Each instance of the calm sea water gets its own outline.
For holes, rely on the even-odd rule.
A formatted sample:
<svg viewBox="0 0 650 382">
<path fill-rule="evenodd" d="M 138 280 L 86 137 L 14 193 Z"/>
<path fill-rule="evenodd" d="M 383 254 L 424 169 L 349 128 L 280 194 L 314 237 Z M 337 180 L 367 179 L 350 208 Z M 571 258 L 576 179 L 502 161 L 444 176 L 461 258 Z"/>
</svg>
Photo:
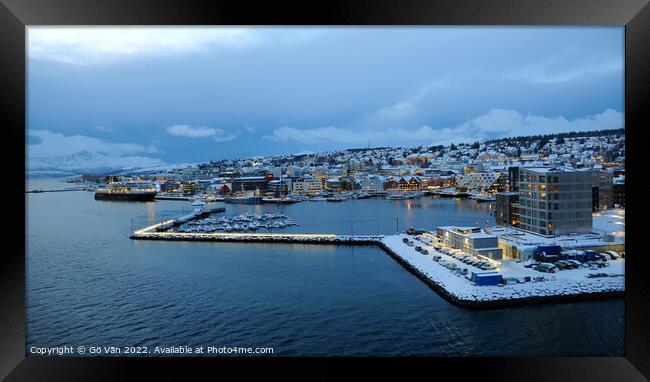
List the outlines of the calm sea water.
<svg viewBox="0 0 650 382">
<path fill-rule="evenodd" d="M 26 344 L 30 346 L 181 346 L 274 347 L 274 355 L 299 356 L 422 355 L 471 356 L 620 356 L 624 354 L 624 303 L 622 299 L 476 311 L 462 309 L 448 303 L 378 248 L 323 245 L 303 245 L 134 241 L 129 238 L 130 230 L 193 210 L 189 202 L 163 201 L 144 203 L 95 201 L 91 192 L 63 192 L 26 194 L 27 237 Z M 226 205 L 226 215 L 248 212 L 283 212 L 302 225 L 283 232 L 390 233 L 412 226 L 432 229 L 440 225 L 472 225 L 493 222 L 489 205 L 462 200 L 424 198 L 404 201 L 360 200 L 337 203 L 305 202 L 287 206 L 265 205 L 254 206 Z M 70 186 L 61 180 L 30 180 L 28 188 L 61 188 Z"/>
</svg>

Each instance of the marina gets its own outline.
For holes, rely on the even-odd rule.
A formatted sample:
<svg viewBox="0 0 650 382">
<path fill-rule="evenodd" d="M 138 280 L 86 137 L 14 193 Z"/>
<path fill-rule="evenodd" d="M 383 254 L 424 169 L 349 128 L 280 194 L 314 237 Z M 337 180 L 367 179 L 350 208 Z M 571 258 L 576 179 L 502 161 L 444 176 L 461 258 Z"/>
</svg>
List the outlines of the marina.
<svg viewBox="0 0 650 382">
<path fill-rule="evenodd" d="M 186 223 L 188 224 L 184 227 L 176 228 L 175 232 L 187 233 L 200 232 L 208 232 L 223 231 L 228 232 L 251 231 L 255 231 L 259 229 L 278 229 L 293 226 L 298 226 L 299 224 L 292 221 L 287 215 L 274 213 L 258 215 L 250 212 L 246 212 L 239 215 L 228 217 L 213 218 L 207 217 Z"/>
</svg>

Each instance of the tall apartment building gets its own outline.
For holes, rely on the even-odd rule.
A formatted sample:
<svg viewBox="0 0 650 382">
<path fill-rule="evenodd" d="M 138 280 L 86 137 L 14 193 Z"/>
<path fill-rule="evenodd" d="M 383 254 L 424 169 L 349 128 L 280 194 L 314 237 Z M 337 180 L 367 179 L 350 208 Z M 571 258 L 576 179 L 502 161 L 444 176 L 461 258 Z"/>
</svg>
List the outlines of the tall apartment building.
<svg viewBox="0 0 650 382">
<path fill-rule="evenodd" d="M 592 173 L 560 168 L 523 168 L 519 168 L 519 214 L 520 228 L 532 232 L 544 235 L 560 235 L 572 233 L 584 233 L 592 231 Z"/>
</svg>

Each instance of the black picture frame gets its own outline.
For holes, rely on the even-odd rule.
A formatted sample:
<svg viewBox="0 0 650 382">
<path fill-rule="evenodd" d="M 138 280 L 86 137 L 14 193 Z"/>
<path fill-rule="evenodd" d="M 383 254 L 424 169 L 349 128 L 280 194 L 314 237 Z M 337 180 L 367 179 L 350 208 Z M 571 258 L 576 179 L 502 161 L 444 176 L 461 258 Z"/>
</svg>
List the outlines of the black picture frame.
<svg viewBox="0 0 650 382">
<path fill-rule="evenodd" d="M 524 380 L 531 381 L 564 380 L 615 381 L 629 380 L 642 381 L 650 377 L 650 296 L 648 269 L 650 256 L 642 251 L 644 221 L 643 194 L 643 176 L 644 131 L 649 125 L 645 110 L 650 87 L 649 65 L 650 7 L 647 0 L 518 0 L 487 0 L 389 1 L 385 0 L 327 1 L 278 1 L 268 2 L 234 1 L 131 0 L 117 1 L 87 0 L 0 0 L 0 99 L 0 117 L 3 134 L 10 142 L 1 150 L 6 179 L 3 190 L 6 194 L 3 214 L 9 225 L 4 231 L 5 244 L 0 269 L 0 377 L 9 380 L 129 380 L 137 371 L 156 372 L 168 377 L 185 377 L 187 372 L 206 371 L 216 377 L 226 372 L 237 373 L 241 377 L 256 373 L 262 377 L 319 378 L 344 375 L 350 370 L 368 376 L 411 375 L 421 372 L 433 378 L 451 371 L 454 379 Z M 25 246 L 25 204 L 23 183 L 17 181 L 24 176 L 26 113 L 26 79 L 25 28 L 31 25 L 384 25 L 388 24 L 413 25 L 625 25 L 625 116 L 627 149 L 626 168 L 627 199 L 632 208 L 626 212 L 627 264 L 625 287 L 625 357 L 601 358 L 485 358 L 474 359 L 438 358 L 351 358 L 171 359 L 47 358 L 25 357 Z"/>
</svg>

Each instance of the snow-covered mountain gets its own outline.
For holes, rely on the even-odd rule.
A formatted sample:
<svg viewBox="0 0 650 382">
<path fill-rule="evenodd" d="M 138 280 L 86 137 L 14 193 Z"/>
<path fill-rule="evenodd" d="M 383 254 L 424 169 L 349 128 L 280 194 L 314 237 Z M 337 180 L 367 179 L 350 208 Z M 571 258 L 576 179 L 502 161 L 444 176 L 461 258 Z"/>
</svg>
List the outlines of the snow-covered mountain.
<svg viewBox="0 0 650 382">
<path fill-rule="evenodd" d="M 135 155 L 117 156 L 106 153 L 87 151 L 83 150 L 70 155 L 60 156 L 39 157 L 33 158 L 28 155 L 27 162 L 27 175 L 31 177 L 56 176 L 72 175 L 86 173 L 103 173 L 120 174 L 132 172 L 152 172 L 161 171 L 173 167 L 159 159 Z"/>
</svg>

